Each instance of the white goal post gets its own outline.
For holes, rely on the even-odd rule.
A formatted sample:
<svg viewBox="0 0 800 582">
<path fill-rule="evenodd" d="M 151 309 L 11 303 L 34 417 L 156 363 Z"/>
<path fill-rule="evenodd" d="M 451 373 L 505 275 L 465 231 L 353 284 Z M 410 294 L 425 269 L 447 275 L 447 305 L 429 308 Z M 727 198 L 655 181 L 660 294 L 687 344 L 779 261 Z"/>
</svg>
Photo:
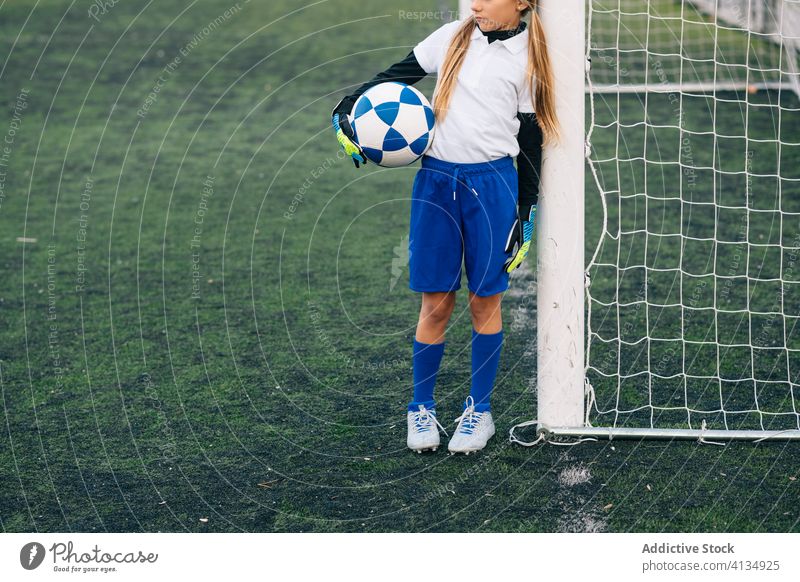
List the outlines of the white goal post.
<svg viewBox="0 0 800 582">
<path fill-rule="evenodd" d="M 595 438 L 689 438 L 702 442 L 800 439 L 800 78 L 797 61 L 800 44 L 800 0 L 540 0 L 539 13 L 545 27 L 554 73 L 562 142 L 544 149 L 537 227 L 537 416 L 510 429 L 510 441 L 527 446 L 542 442 L 569 444 Z M 538 438 L 527 443 L 515 435 L 522 427 L 536 425 Z M 470 11 L 470 2 L 460 1 L 461 17 Z M 555 437 L 580 437 L 566 443 Z M 585 258 L 585 235 L 591 231 Z"/>
</svg>

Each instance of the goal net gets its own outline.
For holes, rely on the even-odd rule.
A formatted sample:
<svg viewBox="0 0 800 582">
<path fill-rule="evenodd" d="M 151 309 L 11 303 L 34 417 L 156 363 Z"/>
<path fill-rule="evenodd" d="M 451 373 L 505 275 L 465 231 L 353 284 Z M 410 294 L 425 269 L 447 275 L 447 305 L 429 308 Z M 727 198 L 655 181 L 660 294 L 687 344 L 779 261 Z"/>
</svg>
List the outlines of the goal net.
<svg viewBox="0 0 800 582">
<path fill-rule="evenodd" d="M 711 93 L 722 91 L 765 89 L 790 90 L 800 95 L 797 61 L 798 47 L 800 43 L 800 6 L 796 0 L 656 0 L 649 1 L 621 0 L 591 0 L 587 5 L 591 27 L 588 38 L 592 63 L 591 77 L 593 93 L 644 92 L 654 90 L 654 84 L 662 91 Z"/>
<path fill-rule="evenodd" d="M 789 0 L 662 0 L 645 3 L 633 0 L 595 0 L 588 4 L 587 26 L 591 66 L 588 76 L 590 119 L 588 134 L 592 148 L 589 165 L 605 218 L 597 248 L 587 267 L 586 369 L 586 426 L 622 428 L 621 434 L 672 437 L 747 438 L 800 437 L 800 193 L 800 104 L 798 100 L 797 45 L 800 40 L 800 3 Z"/>
<path fill-rule="evenodd" d="M 587 256 L 584 271 L 583 355 L 582 418 L 575 422 L 575 391 L 539 376 L 539 418 L 513 427 L 510 440 L 523 444 L 513 430 L 528 424 L 539 424 L 540 441 L 544 434 L 615 438 L 696 438 L 704 442 L 800 438 L 800 90 L 798 51 L 800 44 L 800 0 L 588 0 L 585 7 L 586 69 L 557 72 L 557 90 L 564 90 L 564 78 L 582 73 L 586 97 L 586 180 L 585 193 Z M 540 298 L 539 367 L 554 364 L 543 343 L 554 333 L 575 334 L 576 326 L 553 321 Z M 543 245 L 552 238 L 547 208 L 537 229 L 540 262 L 553 252 Z M 540 265 L 539 290 L 556 284 Z M 554 177 L 542 186 L 543 200 L 558 186 Z M 548 43 L 555 31 L 547 27 Z"/>
</svg>

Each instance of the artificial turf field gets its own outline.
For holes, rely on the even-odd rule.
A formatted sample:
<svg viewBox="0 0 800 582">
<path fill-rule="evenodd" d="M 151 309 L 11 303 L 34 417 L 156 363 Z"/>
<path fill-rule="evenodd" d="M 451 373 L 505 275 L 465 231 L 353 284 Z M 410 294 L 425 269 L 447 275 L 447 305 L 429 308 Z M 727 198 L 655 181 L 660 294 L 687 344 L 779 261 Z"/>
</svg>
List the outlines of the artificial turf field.
<svg viewBox="0 0 800 582">
<path fill-rule="evenodd" d="M 507 532 L 562 531 L 800 531 L 798 501 L 799 443 L 732 443 L 723 447 L 687 441 L 606 441 L 525 448 L 507 443 L 507 428 L 536 414 L 535 248 L 503 301 L 506 338 L 493 400 L 497 437 L 477 456 L 417 455 L 405 449 L 405 406 L 411 391 L 411 347 L 420 298 L 408 290 L 405 264 L 410 190 L 418 165 L 392 170 L 369 165 L 358 170 L 341 157 L 329 121 L 330 110 L 344 93 L 407 54 L 413 45 L 442 23 L 403 17 L 399 13 L 437 9 L 433 2 L 370 3 L 335 0 L 312 3 L 207 1 L 121 2 L 95 10 L 90 2 L 0 2 L 0 85 L 4 113 L 0 133 L 11 136 L 0 203 L 0 528 L 6 532 L 37 531 L 480 531 Z M 437 385 L 439 417 L 448 423 L 459 414 L 470 384 L 470 317 L 461 291 Z M 599 238 L 600 202 L 587 171 L 587 257 Z M 626 96 L 620 106 L 633 114 L 640 107 L 638 97 Z M 430 97 L 432 77 L 417 85 Z M 594 147 L 611 147 L 599 134 Z"/>
</svg>

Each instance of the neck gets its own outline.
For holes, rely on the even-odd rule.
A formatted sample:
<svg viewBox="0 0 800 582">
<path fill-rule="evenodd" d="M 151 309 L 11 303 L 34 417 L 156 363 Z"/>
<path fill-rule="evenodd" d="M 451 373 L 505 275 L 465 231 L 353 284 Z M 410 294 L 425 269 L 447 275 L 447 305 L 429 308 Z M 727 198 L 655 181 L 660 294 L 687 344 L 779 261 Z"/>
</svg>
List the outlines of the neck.
<svg viewBox="0 0 800 582">
<path fill-rule="evenodd" d="M 506 28 L 489 31 L 484 31 L 478 27 L 487 39 L 489 43 L 499 40 L 501 41 L 506 40 L 522 32 L 526 27 L 526 23 L 520 19 L 514 28 Z"/>
<path fill-rule="evenodd" d="M 508 31 L 513 30 L 519 27 L 521 20 L 522 19 L 518 19 L 513 23 L 505 27 L 503 27 L 496 30 L 500 31 Z"/>
</svg>

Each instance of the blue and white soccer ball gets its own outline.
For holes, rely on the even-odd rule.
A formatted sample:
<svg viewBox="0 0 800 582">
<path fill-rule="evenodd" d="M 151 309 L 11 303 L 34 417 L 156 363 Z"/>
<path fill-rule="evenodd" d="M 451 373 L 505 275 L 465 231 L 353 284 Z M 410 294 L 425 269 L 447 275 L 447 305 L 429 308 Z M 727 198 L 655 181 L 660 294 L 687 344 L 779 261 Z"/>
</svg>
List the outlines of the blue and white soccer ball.
<svg viewBox="0 0 800 582">
<path fill-rule="evenodd" d="M 361 147 L 367 158 L 376 164 L 386 167 L 397 167 L 411 164 L 423 155 L 431 145 L 435 131 L 435 122 L 433 110 L 425 96 L 415 88 L 400 82 L 384 82 L 370 88 L 358 98 L 348 119 L 354 132 L 354 139 Z"/>
</svg>

